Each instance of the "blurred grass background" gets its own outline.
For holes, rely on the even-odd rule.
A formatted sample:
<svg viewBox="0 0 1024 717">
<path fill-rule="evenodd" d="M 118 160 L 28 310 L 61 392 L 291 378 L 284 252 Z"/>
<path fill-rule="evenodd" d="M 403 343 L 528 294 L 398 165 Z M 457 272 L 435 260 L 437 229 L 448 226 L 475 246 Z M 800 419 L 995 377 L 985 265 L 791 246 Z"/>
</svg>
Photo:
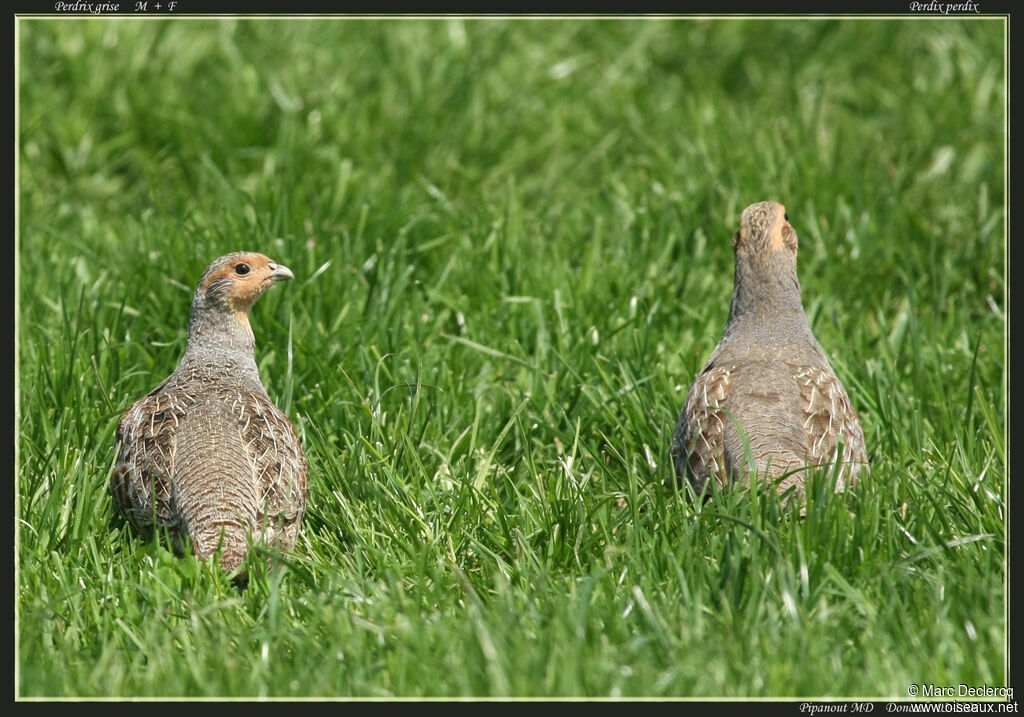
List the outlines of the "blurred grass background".
<svg viewBox="0 0 1024 717">
<path fill-rule="evenodd" d="M 17 695 L 23 696 L 906 696 L 908 683 L 1005 685 L 1005 23 L 998 19 L 243 19 L 17 19 L 18 183 Z M 297 274 L 254 308 L 258 366 L 270 394 L 298 426 L 311 466 L 310 504 L 294 564 L 239 591 L 194 558 L 181 559 L 126 532 L 106 492 L 118 416 L 173 369 L 182 351 L 193 284 L 211 258 L 239 249 L 263 251 Z M 807 520 L 787 518 L 768 495 L 731 495 L 694 507 L 673 483 L 668 444 L 689 383 L 721 335 L 733 283 L 730 239 L 745 205 L 768 198 L 784 202 L 801 241 L 799 270 L 808 317 L 863 419 L 873 471 L 850 504 L 814 489 Z"/>
</svg>

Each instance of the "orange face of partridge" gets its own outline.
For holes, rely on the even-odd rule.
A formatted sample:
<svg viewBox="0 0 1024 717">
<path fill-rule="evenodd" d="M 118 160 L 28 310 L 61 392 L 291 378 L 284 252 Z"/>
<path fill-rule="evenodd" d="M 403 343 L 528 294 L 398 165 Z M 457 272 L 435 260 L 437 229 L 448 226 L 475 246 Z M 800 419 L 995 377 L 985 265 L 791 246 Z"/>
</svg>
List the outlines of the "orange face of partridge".
<svg viewBox="0 0 1024 717">
<path fill-rule="evenodd" d="M 278 281 L 294 279 L 294 275 L 287 267 L 276 263 L 267 256 L 257 253 L 238 253 L 226 256 L 222 266 L 216 268 L 209 273 L 202 285 L 202 289 L 205 293 L 213 287 L 223 295 L 226 305 L 240 322 L 248 324 L 247 314 L 258 298 Z"/>
<path fill-rule="evenodd" d="M 785 249 L 796 255 L 798 246 L 798 239 L 795 231 L 789 223 L 787 214 L 784 206 L 774 202 L 767 201 L 751 205 L 745 209 L 742 215 L 740 231 L 734 236 L 733 243 L 734 251 L 745 250 L 752 254 L 764 254 L 776 252 Z"/>
</svg>

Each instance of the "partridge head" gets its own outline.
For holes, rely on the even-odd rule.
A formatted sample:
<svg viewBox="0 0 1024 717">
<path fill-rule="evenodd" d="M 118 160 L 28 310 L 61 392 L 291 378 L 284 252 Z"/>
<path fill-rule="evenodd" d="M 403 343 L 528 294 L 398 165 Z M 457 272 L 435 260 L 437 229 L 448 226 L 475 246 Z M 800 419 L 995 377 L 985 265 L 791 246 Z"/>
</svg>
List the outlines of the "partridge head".
<svg viewBox="0 0 1024 717">
<path fill-rule="evenodd" d="M 252 351 L 254 339 L 249 319 L 249 311 L 260 297 L 277 282 L 293 279 L 294 275 L 288 267 L 275 262 L 265 255 L 252 252 L 237 252 L 217 258 L 205 269 L 197 285 L 192 304 L 189 323 L 188 344 L 224 345 Z"/>
</svg>

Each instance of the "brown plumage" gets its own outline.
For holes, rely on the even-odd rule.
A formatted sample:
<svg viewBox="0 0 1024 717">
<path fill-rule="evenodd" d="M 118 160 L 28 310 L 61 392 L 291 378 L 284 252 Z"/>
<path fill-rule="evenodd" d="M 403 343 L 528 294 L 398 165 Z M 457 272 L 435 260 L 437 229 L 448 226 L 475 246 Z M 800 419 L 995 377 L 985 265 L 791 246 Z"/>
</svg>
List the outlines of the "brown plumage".
<svg viewBox="0 0 1024 717">
<path fill-rule="evenodd" d="M 688 479 L 699 494 L 712 476 L 722 488 L 748 481 L 751 466 L 763 478 L 776 481 L 780 494 L 795 486 L 794 494 L 802 496 L 807 468 L 835 462 L 840 442 L 843 446 L 836 491 L 855 484 L 861 472 L 869 471 L 862 427 L 846 393 L 809 326 L 801 302 L 801 292 L 796 270 L 798 240 L 782 205 L 770 201 L 747 206 L 742 215 L 740 231 L 732 238 L 736 263 L 732 304 L 723 337 L 691 386 L 673 438 L 671 450 L 678 479 Z"/>
<path fill-rule="evenodd" d="M 238 252 L 215 259 L 202 274 L 193 298 L 185 354 L 169 377 L 125 412 L 117 428 L 118 459 L 111 478 L 111 491 L 119 511 L 136 530 L 149 537 L 155 527 L 168 529 L 180 550 L 182 537 L 188 536 L 198 557 L 208 558 L 220 550 L 220 566 L 229 572 L 239 566 L 247 553 L 249 541 L 293 549 L 301 523 L 307 495 L 307 465 L 295 428 L 270 399 L 260 379 L 254 357 L 254 338 L 247 315 L 256 300 L 277 281 L 293 279 L 292 271 L 259 253 Z"/>
</svg>

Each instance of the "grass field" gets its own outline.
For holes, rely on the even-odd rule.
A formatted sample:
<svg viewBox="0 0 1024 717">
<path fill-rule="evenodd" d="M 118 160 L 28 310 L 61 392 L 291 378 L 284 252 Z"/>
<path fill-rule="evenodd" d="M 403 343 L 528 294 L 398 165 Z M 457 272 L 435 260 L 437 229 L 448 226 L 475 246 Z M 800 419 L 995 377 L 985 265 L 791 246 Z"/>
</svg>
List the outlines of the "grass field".
<svg viewBox="0 0 1024 717">
<path fill-rule="evenodd" d="M 80 19 L 18 20 L 19 164 L 17 355 L 17 694 L 22 697 L 375 697 L 399 696 L 906 697 L 908 684 L 1006 684 L 1004 25 L 1001 20 L 426 20 Z M 256 574 L 244 592 L 202 562 L 134 537 L 116 515 L 107 488 L 118 416 L 171 371 L 182 353 L 191 291 L 208 260 L 236 249 L 259 250 L 292 268 L 297 278 L 264 297 L 252 313 L 260 372 L 271 396 L 297 425 L 310 463 L 310 506 L 291 569 Z M 689 384 L 721 335 L 732 289 L 731 237 L 743 206 L 766 198 L 784 202 L 801 240 L 799 272 L 808 316 L 863 420 L 873 472 L 848 503 L 815 481 L 806 520 L 784 513 L 767 493 L 735 493 L 695 506 L 673 481 L 668 445 Z"/>
</svg>

